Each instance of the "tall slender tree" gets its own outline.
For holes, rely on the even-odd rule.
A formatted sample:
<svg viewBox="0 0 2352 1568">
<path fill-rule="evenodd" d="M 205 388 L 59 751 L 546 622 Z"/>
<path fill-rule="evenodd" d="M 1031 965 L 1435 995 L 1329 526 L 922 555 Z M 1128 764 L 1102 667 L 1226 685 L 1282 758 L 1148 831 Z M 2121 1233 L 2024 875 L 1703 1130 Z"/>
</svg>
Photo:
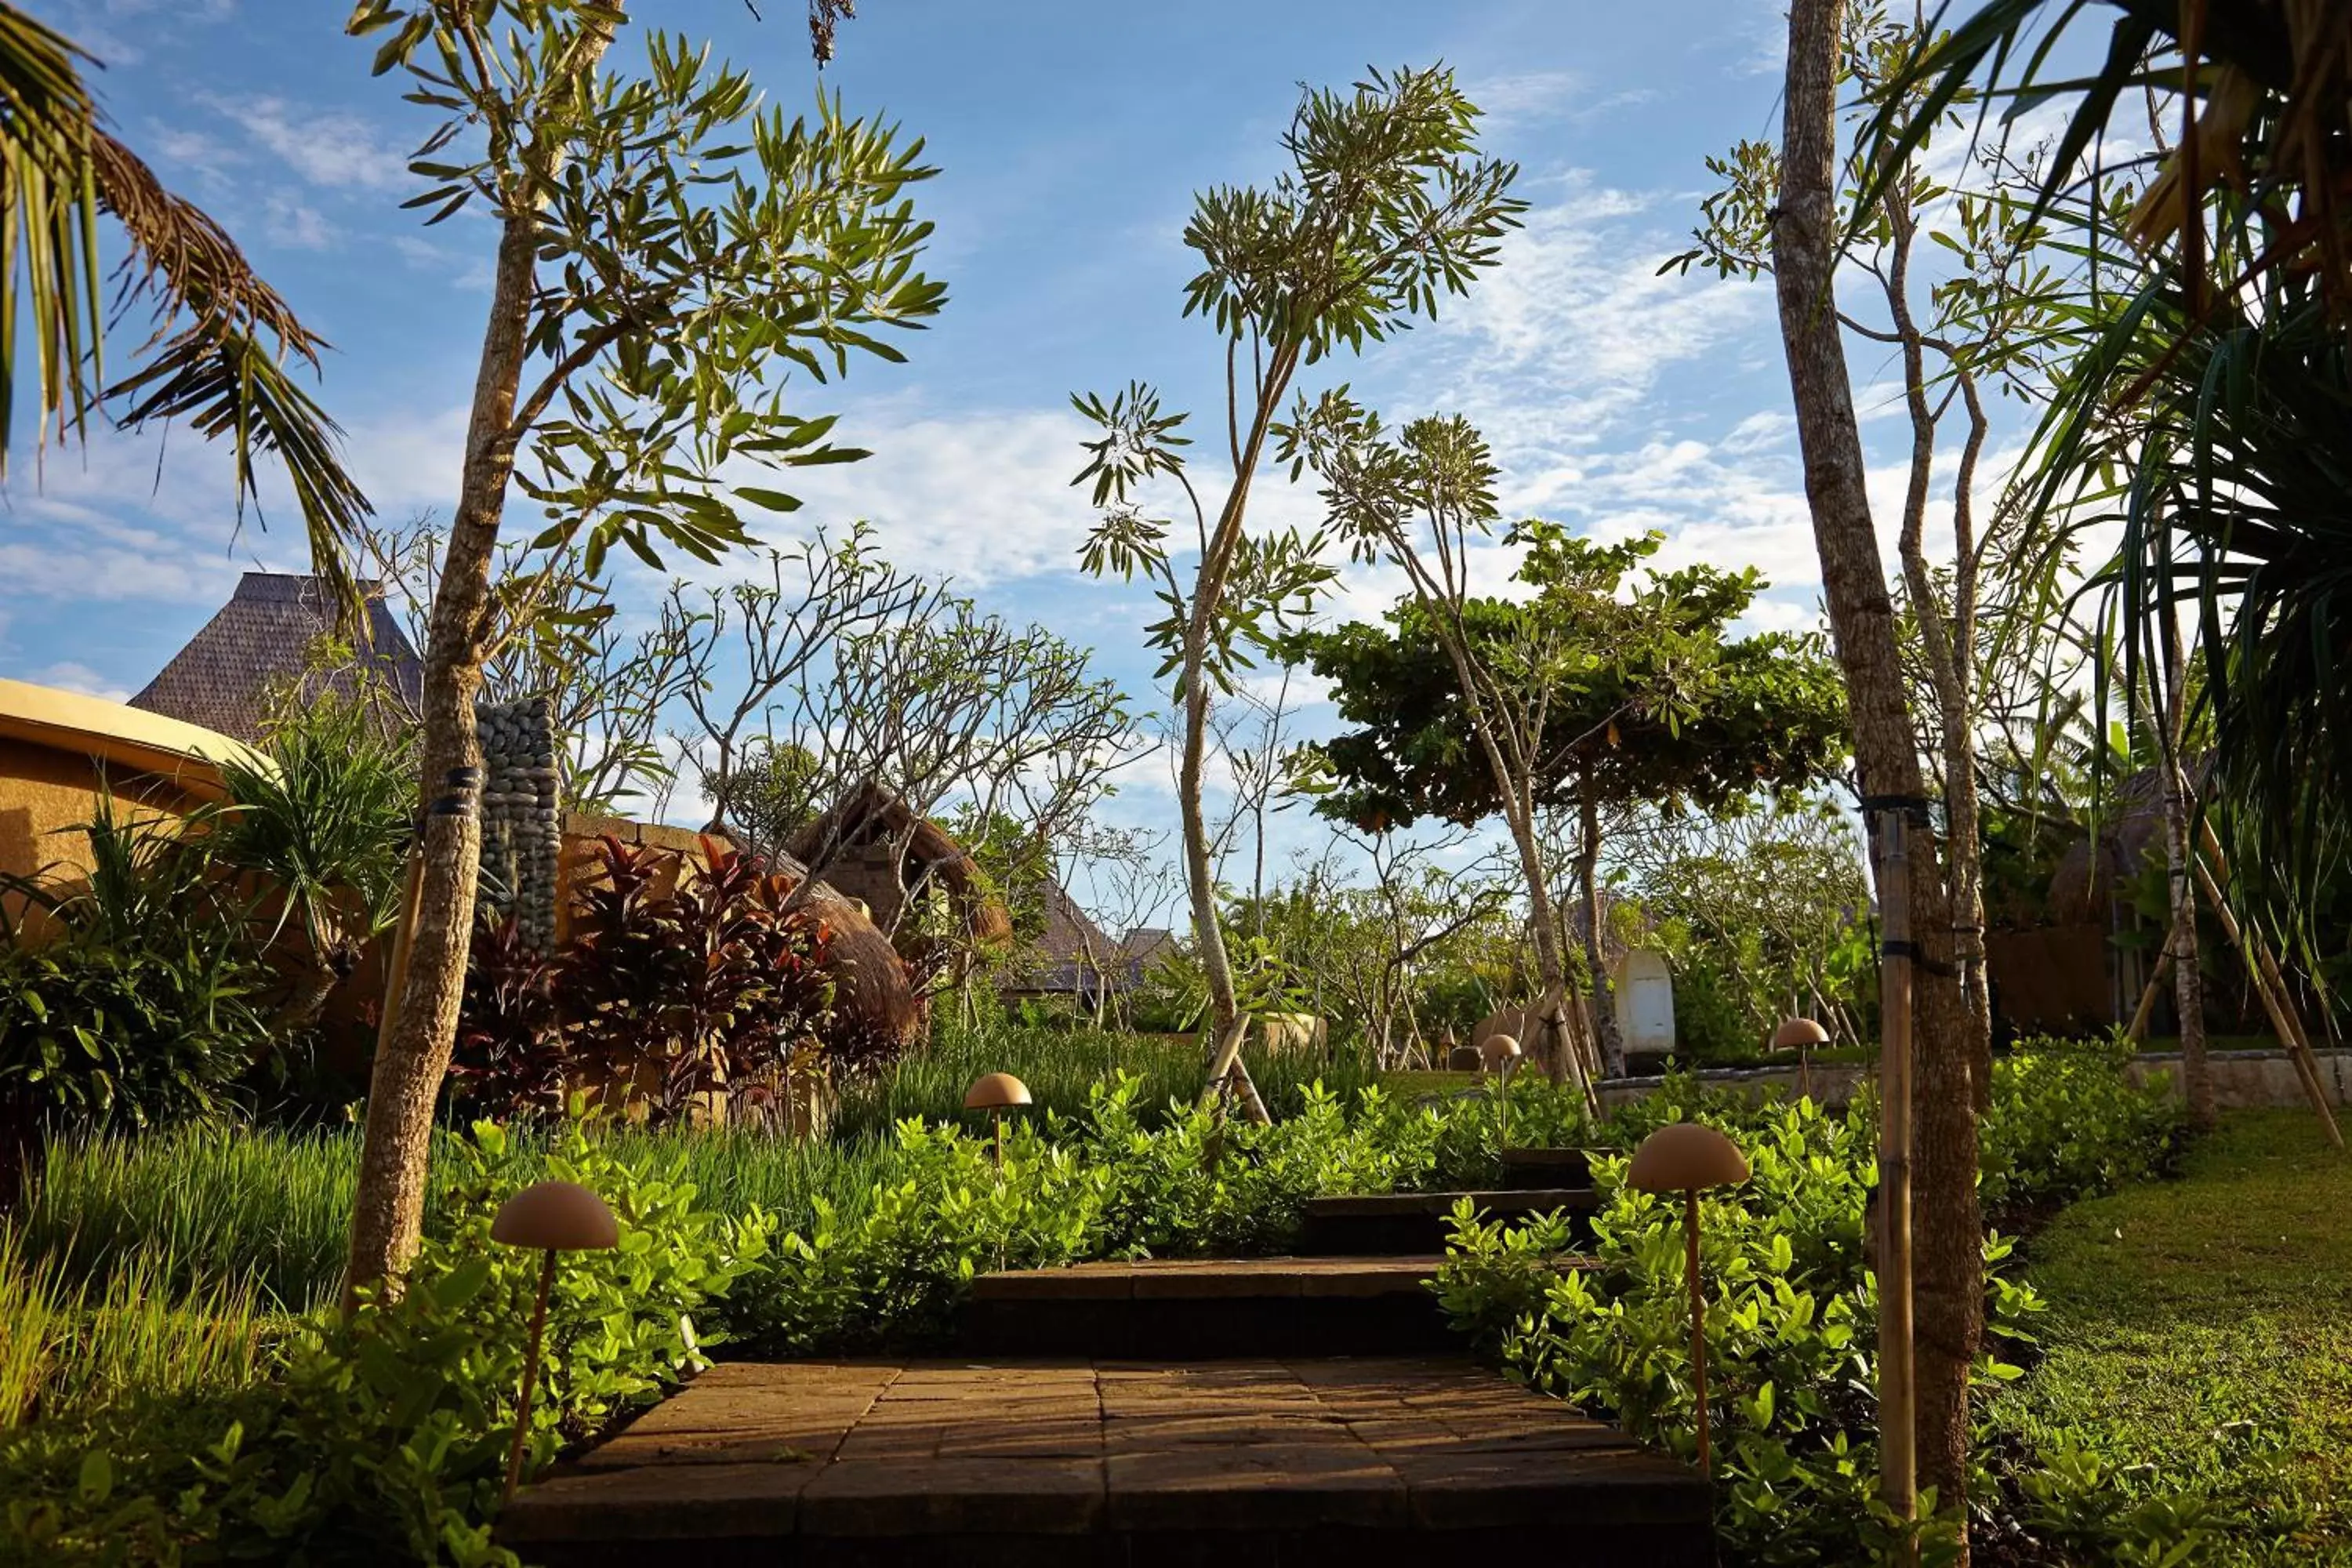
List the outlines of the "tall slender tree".
<svg viewBox="0 0 2352 1568">
<path fill-rule="evenodd" d="M 1290 529 L 1252 532 L 1249 503 L 1276 423 L 1300 374 L 1343 349 L 1358 351 L 1435 314 L 1442 295 L 1465 293 L 1526 205 L 1509 194 L 1517 165 L 1479 154 L 1476 108 L 1444 68 L 1371 71 L 1349 90 L 1307 91 L 1281 139 L 1291 166 L 1267 188 L 1218 186 L 1201 195 L 1184 236 L 1203 264 L 1186 289 L 1185 313 L 1206 317 L 1223 341 L 1229 482 L 1213 515 L 1194 486 L 1183 455 L 1185 414 L 1162 414 L 1159 394 L 1141 383 L 1115 396 L 1075 395 L 1074 405 L 1102 429 L 1078 478 L 1104 515 L 1081 552 L 1088 572 L 1147 577 L 1168 613 L 1147 632 L 1174 682 L 1182 714 L 1178 796 L 1193 927 L 1212 1004 L 1211 1094 L 1236 1069 L 1244 1023 L 1219 919 L 1210 834 L 1202 800 L 1212 700 L 1331 576 L 1314 539 Z M 1148 482 L 1164 477 L 1180 488 L 1192 521 L 1192 570 L 1180 571 L 1169 547 L 1170 523 L 1145 516 L 1138 496 Z"/>
<path fill-rule="evenodd" d="M 744 509 L 783 513 L 799 504 L 784 492 L 732 481 L 741 468 L 845 461 L 866 455 L 827 440 L 835 420 L 789 412 L 793 372 L 818 382 L 846 371 L 853 353 L 902 358 L 877 331 L 916 326 L 940 308 L 944 289 L 914 269 L 929 226 L 916 218 L 907 191 L 932 172 L 887 127 L 846 118 L 824 99 L 813 122 L 763 109 L 747 76 L 667 34 L 649 36 L 636 69 L 605 67 L 625 12 L 601 0 L 362 0 L 350 30 L 381 37 L 375 70 L 406 74 L 412 100 L 447 115 L 410 163 L 428 187 L 410 202 L 439 221 L 470 205 L 486 209 L 498 235 L 496 263 L 455 510 L 432 607 L 424 673 L 422 766 L 427 806 L 367 1107 L 348 1288 L 396 1280 L 419 1241 L 428 1132 L 453 1042 L 474 909 L 480 836 L 470 786 L 480 761 L 471 709 L 496 622 L 492 574 L 511 487 L 542 508 L 541 547 L 583 543 L 583 569 L 594 576 L 615 543 L 656 565 L 663 544 L 708 562 L 750 541 Z"/>
<path fill-rule="evenodd" d="M 1844 0 L 1793 0 L 1790 13 L 1779 199 L 1770 225 L 1770 252 L 1809 502 L 1836 653 L 1845 679 L 1853 745 L 1890 939 L 1885 985 L 1891 1124 L 1881 1171 L 1882 1387 L 1908 1393 L 1916 1405 L 1911 1433 L 1884 1429 L 1901 1419 L 1900 1398 L 1881 1412 L 1889 1500 L 1907 1511 L 1914 1480 L 1908 1468 L 1916 1437 L 1916 1479 L 1935 1488 L 1942 1506 L 1960 1503 L 1967 1491 L 1969 1374 L 1981 1324 L 1983 1282 L 1971 1014 L 1959 980 L 1951 893 L 1925 826 L 1927 800 L 1896 642 L 1895 614 L 1872 515 L 1834 288 L 1843 238 L 1838 200 L 1838 107 Z M 1915 1090 L 1906 1106 L 1897 1087 L 1907 1079 Z M 1916 1042 L 1916 1074 L 1905 1047 Z"/>
</svg>

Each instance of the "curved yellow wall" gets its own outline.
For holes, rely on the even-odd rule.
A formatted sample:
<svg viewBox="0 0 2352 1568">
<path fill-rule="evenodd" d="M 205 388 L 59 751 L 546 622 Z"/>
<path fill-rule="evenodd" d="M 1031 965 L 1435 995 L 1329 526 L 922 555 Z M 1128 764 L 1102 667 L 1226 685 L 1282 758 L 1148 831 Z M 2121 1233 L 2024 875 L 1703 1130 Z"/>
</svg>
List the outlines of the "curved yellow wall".
<svg viewBox="0 0 2352 1568">
<path fill-rule="evenodd" d="M 236 741 L 194 725 L 78 693 L 0 679 L 0 871 L 21 876 L 88 868 L 88 843 L 73 827 L 92 818 L 100 793 L 112 795 L 127 815 L 148 811 L 183 816 L 200 804 L 225 797 L 220 761 L 236 760 L 265 767 L 268 761 Z"/>
</svg>

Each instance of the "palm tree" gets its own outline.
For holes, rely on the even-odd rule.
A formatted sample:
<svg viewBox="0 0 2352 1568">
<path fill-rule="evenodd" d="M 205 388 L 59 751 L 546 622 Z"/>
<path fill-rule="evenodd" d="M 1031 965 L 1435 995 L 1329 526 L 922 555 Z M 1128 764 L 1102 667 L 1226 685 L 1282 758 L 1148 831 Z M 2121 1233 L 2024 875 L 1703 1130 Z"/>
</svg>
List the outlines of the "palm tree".
<svg viewBox="0 0 2352 1568">
<path fill-rule="evenodd" d="M 342 581 L 341 542 L 372 508 L 341 463 L 338 426 L 292 378 L 289 361 L 318 370 L 323 342 L 253 269 L 227 233 L 196 205 L 167 191 L 145 163 L 110 132 L 81 74 L 89 56 L 15 5 L 0 0 L 0 478 L 18 444 L 15 416 L 21 370 L 37 396 L 37 445 L 85 438 L 94 417 L 129 429 L 174 418 L 233 447 L 239 506 L 258 499 L 257 463 L 272 458 L 286 474 L 303 515 L 316 570 Z M 110 382 L 102 347 L 107 328 L 144 307 L 149 331 L 121 378 Z M 110 279 L 100 278 L 101 220 L 112 220 L 129 248 Z"/>
</svg>

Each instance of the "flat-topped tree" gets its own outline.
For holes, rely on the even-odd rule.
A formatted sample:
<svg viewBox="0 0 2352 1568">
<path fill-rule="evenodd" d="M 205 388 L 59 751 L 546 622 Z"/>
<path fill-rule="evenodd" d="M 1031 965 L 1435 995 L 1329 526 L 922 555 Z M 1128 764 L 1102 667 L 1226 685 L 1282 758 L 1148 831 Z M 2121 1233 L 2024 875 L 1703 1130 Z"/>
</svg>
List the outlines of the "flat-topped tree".
<svg viewBox="0 0 2352 1568">
<path fill-rule="evenodd" d="M 1459 294 L 1498 257 L 1498 241 L 1526 205 L 1509 195 L 1517 165 L 1478 154 L 1477 111 L 1444 68 L 1370 73 L 1349 91 L 1314 90 L 1304 95 L 1281 139 L 1291 165 L 1266 188 L 1219 186 L 1201 195 L 1184 237 L 1203 264 L 1186 289 L 1185 314 L 1206 318 L 1223 342 L 1225 447 L 1232 477 L 1213 512 L 1194 487 L 1185 458 L 1184 413 L 1162 414 L 1158 393 L 1139 383 L 1115 397 L 1076 395 L 1076 408 L 1104 429 L 1076 482 L 1088 483 L 1102 517 L 1081 552 L 1087 571 L 1149 580 L 1168 613 L 1146 630 L 1182 706 L 1179 795 L 1192 912 L 1213 1011 L 1210 1093 L 1237 1068 L 1243 1019 L 1218 919 L 1211 841 L 1201 800 L 1212 689 L 1231 691 L 1236 671 L 1267 650 L 1332 576 L 1315 538 L 1290 528 L 1253 534 L 1246 524 L 1251 491 L 1279 413 L 1299 374 L 1341 350 L 1357 351 L 1435 314 L 1441 295 Z M 1141 491 L 1161 479 L 1181 491 L 1193 526 L 1190 580 L 1171 556 L 1169 521 L 1144 515 Z"/>
<path fill-rule="evenodd" d="M 1627 583 L 1659 550 L 1659 534 L 1601 545 L 1539 520 L 1513 524 L 1502 542 L 1522 552 L 1515 578 L 1530 592 L 1514 600 L 1470 593 L 1470 548 L 1495 525 L 1494 468 L 1483 439 L 1460 418 L 1418 420 L 1391 439 L 1376 417 L 1335 396 L 1300 413 L 1286 449 L 1322 475 L 1332 518 L 1365 559 L 1385 558 L 1404 568 L 1414 590 L 1378 626 L 1358 623 L 1297 636 L 1287 648 L 1331 683 L 1342 720 L 1357 726 L 1319 747 L 1329 774 L 1319 813 L 1382 832 L 1431 815 L 1465 825 L 1501 816 L 1518 851 L 1529 900 L 1548 1029 L 1556 1036 L 1566 981 L 1538 825 L 1542 816 L 1573 813 L 1585 941 L 1604 1049 L 1616 1056 L 1596 872 L 1604 816 L 1636 803 L 1713 812 L 1758 791 L 1799 791 L 1826 779 L 1843 756 L 1843 693 L 1816 637 L 1770 632 L 1735 639 L 1729 630 L 1765 584 L 1752 570 L 1734 574 L 1701 564 Z M 1564 1052 L 1542 1041 L 1548 1062 Z"/>
<path fill-rule="evenodd" d="M 759 468 L 851 460 L 865 454 L 829 443 L 834 418 L 799 414 L 795 374 L 818 383 L 846 371 L 852 353 L 902 358 L 877 332 L 919 325 L 940 308 L 945 290 L 913 268 L 929 226 L 915 217 L 907 191 L 931 173 L 887 126 L 846 119 L 825 99 L 812 123 L 764 109 L 748 77 L 673 35 L 653 34 L 631 67 L 605 64 L 626 12 L 613 0 L 362 0 L 348 26 L 380 41 L 375 70 L 406 75 L 412 100 L 446 116 L 412 160 L 430 223 L 471 207 L 498 235 L 492 287 L 455 508 L 431 611 L 423 689 L 422 773 L 428 801 L 395 990 L 373 1073 L 353 1224 L 351 1288 L 398 1278 L 419 1241 L 428 1133 L 454 1039 L 475 900 L 480 836 L 466 784 L 480 761 L 471 710 L 494 642 L 518 631 L 507 584 L 493 581 L 508 492 L 518 485 L 537 507 L 538 548 L 581 547 L 581 569 L 594 577 L 615 544 L 658 567 L 665 549 L 709 562 L 752 541 L 745 512 L 788 513 L 798 500 L 752 481 Z"/>
</svg>

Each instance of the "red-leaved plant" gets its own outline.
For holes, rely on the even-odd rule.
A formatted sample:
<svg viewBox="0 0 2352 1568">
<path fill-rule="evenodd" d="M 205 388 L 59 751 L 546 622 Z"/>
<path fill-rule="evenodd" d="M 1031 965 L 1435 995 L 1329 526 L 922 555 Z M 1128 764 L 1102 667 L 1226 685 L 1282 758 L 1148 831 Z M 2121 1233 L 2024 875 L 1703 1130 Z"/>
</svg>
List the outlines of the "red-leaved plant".
<svg viewBox="0 0 2352 1568">
<path fill-rule="evenodd" d="M 609 836 L 601 839 L 602 875 L 574 895 L 569 947 L 545 958 L 520 947 L 508 922 L 477 935 L 452 1075 L 471 1109 L 500 1117 L 557 1110 L 567 1085 L 643 1106 L 649 1121 L 669 1121 L 722 1100 L 741 1111 L 762 1110 L 779 1100 L 778 1089 L 821 1058 L 835 992 L 826 967 L 831 933 L 814 910 L 788 904 L 796 883 L 752 856 L 705 838 L 700 867 L 667 851 L 630 847 Z"/>
</svg>

